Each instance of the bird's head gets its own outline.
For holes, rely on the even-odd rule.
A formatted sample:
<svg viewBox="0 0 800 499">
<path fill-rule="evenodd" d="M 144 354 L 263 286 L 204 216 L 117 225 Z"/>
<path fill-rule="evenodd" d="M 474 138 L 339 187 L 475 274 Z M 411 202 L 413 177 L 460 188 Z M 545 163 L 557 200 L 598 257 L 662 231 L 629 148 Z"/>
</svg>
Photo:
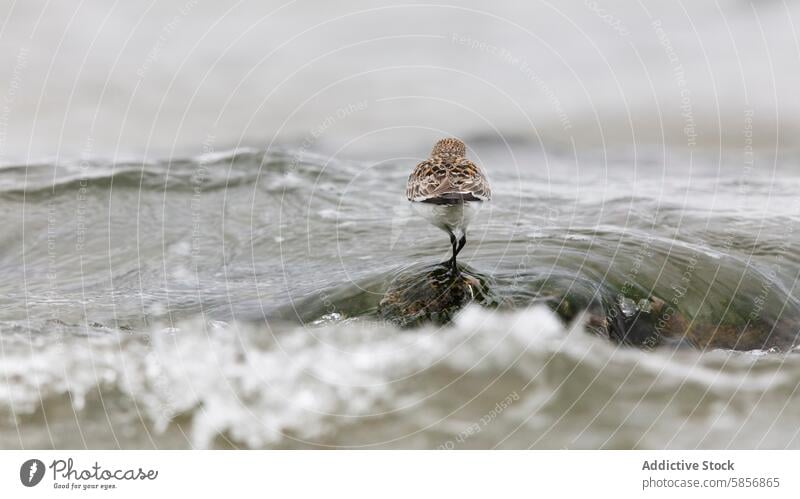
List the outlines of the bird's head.
<svg viewBox="0 0 800 499">
<path fill-rule="evenodd" d="M 466 153 L 465 143 L 455 138 L 446 138 L 437 141 L 432 151 L 432 156 L 437 156 L 448 155 L 458 157 L 464 157 Z"/>
</svg>

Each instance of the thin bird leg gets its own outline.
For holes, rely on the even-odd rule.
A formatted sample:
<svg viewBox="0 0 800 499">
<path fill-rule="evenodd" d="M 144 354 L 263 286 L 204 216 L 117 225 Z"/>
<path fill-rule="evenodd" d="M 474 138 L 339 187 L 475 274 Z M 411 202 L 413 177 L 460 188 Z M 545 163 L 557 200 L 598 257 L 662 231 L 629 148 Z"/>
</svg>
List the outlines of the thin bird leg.
<svg viewBox="0 0 800 499">
<path fill-rule="evenodd" d="M 458 252 L 457 247 L 458 242 L 455 235 L 451 231 L 449 234 L 453 252 L 450 261 L 450 265 L 453 271 L 457 273 L 456 257 Z"/>
<path fill-rule="evenodd" d="M 457 255 L 461 250 L 464 246 L 466 242 L 466 235 L 464 234 L 459 241 L 457 248 L 456 250 L 455 248 L 455 254 Z"/>
</svg>

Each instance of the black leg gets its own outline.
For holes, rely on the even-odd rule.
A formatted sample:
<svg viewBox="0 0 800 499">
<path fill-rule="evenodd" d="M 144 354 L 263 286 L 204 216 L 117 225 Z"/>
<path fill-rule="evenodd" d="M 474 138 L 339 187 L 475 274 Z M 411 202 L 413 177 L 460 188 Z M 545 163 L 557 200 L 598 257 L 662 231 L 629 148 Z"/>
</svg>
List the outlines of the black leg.
<svg viewBox="0 0 800 499">
<path fill-rule="evenodd" d="M 450 236 L 450 240 L 453 252 L 450 261 L 451 268 L 455 272 L 457 271 L 456 258 L 458 252 L 457 247 L 458 242 L 454 234 L 451 231 Z"/>
<path fill-rule="evenodd" d="M 454 247 L 456 256 L 459 253 L 464 246 L 466 242 L 466 236 L 464 233 L 458 243 L 457 249 L 456 250 L 454 245 Z"/>
</svg>

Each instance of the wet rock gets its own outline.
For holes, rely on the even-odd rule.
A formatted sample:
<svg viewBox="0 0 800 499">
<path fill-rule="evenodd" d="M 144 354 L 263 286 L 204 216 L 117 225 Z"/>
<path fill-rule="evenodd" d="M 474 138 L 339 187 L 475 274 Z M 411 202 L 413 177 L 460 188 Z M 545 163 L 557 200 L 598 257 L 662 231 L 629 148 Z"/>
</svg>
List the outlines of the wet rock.
<svg viewBox="0 0 800 499">
<path fill-rule="evenodd" d="M 691 319 L 667 302 L 653 298 L 653 309 L 656 319 L 654 327 L 661 344 L 682 346 L 689 345 L 701 349 L 722 349 L 746 351 L 755 350 L 766 350 L 789 351 L 798 345 L 798 334 L 800 326 L 796 321 L 786 318 L 771 322 L 763 319 L 753 320 L 742 320 L 734 322 L 709 322 L 705 320 Z"/>
<path fill-rule="evenodd" d="M 391 282 L 378 307 L 378 313 L 381 318 L 404 327 L 410 327 L 426 322 L 444 324 L 450 321 L 457 312 L 469 303 L 474 302 L 491 308 L 500 304 L 501 300 L 493 294 L 490 279 L 463 265 L 459 265 L 459 272 L 455 273 L 448 264 L 437 264 L 405 270 Z"/>
</svg>

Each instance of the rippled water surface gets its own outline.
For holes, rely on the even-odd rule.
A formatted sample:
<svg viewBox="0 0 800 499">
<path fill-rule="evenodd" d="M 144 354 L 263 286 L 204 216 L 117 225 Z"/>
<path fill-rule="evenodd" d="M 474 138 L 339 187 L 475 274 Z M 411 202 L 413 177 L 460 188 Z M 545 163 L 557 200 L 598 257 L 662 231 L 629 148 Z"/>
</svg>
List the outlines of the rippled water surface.
<svg viewBox="0 0 800 499">
<path fill-rule="evenodd" d="M 404 199 L 404 183 L 416 159 L 375 162 L 318 156 L 291 150 L 244 149 L 173 161 L 114 163 L 99 160 L 7 166 L 0 170 L 0 211 L 3 215 L 0 261 L 5 278 L 0 286 L 0 447 L 271 447 L 525 448 L 798 447 L 800 356 L 793 352 L 800 323 L 796 284 L 800 272 L 797 158 L 786 152 L 759 169 L 741 167 L 741 158 L 645 151 L 598 154 L 548 151 L 523 145 L 500 147 L 479 144 L 469 153 L 488 172 L 495 198 L 480 210 L 459 261 L 486 286 L 487 298 L 455 311 L 453 321 L 403 324 L 380 304 L 392 286 L 448 258 L 448 237 L 415 215 Z M 632 347 L 625 335 L 629 328 L 652 339 Z M 615 319 L 623 326 L 604 337 Z"/>
</svg>

